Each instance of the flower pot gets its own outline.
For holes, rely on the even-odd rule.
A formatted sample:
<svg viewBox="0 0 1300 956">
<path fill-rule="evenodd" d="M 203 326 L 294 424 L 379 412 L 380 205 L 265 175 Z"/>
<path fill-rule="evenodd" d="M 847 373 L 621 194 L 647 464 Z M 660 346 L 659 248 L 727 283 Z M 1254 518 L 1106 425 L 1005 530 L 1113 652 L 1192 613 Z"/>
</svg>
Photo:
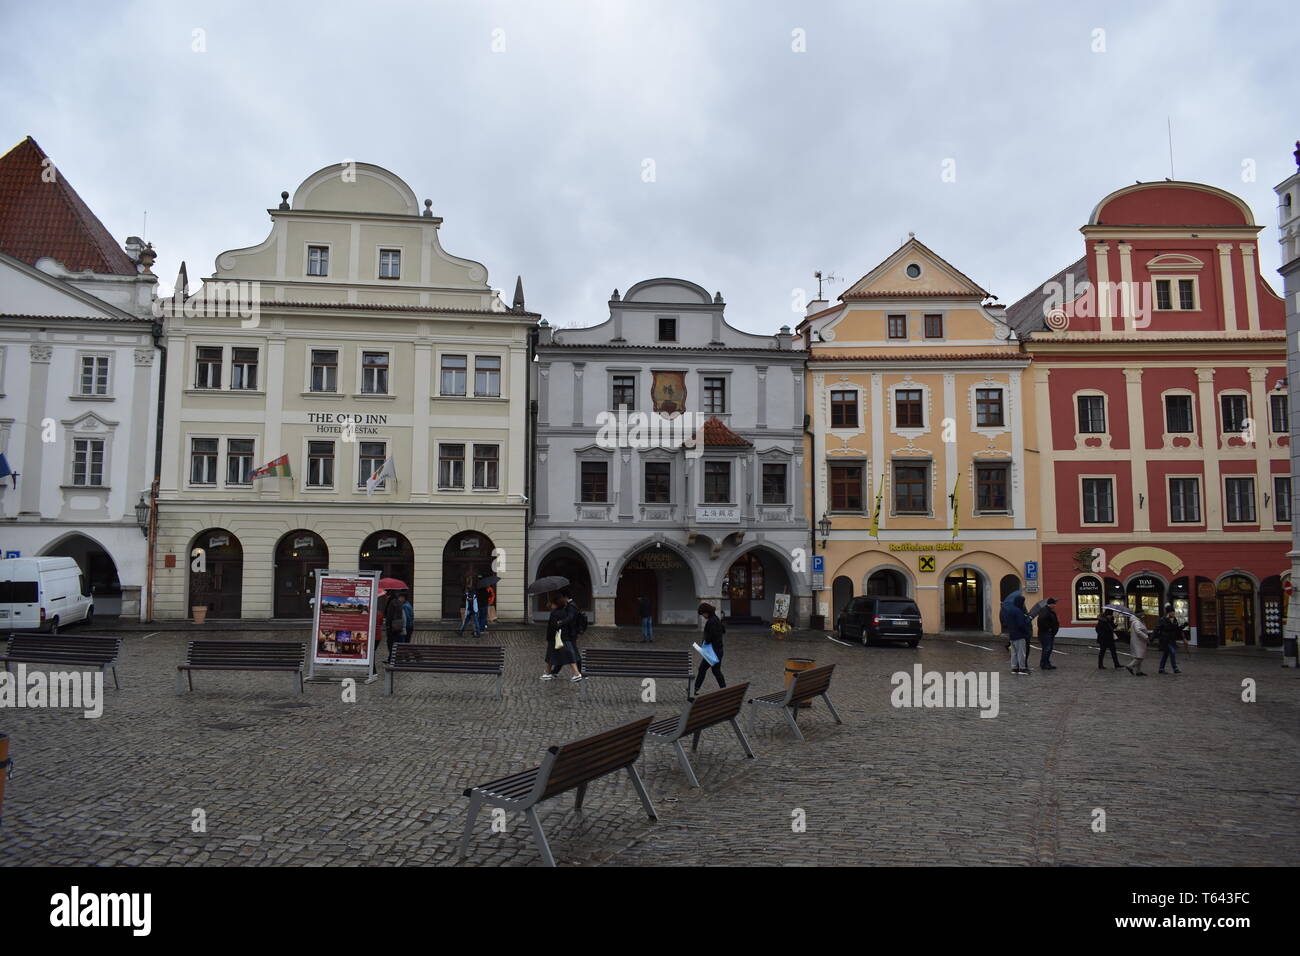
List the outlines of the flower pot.
<svg viewBox="0 0 1300 956">
<path fill-rule="evenodd" d="M 206 605 L 196 605 L 191 608 L 194 623 L 200 625 L 205 623 L 207 613 L 208 609 Z"/>
</svg>

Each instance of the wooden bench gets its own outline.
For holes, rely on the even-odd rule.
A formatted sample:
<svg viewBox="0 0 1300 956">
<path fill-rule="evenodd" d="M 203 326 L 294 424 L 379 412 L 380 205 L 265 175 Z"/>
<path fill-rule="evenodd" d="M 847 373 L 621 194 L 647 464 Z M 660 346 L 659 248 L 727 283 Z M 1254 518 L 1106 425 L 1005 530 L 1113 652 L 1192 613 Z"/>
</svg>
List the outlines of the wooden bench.
<svg viewBox="0 0 1300 956">
<path fill-rule="evenodd" d="M 681 742 L 688 735 L 692 736 L 692 752 L 697 750 L 702 732 L 710 727 L 726 722 L 730 723 L 747 757 L 753 760 L 754 754 L 736 719 L 742 707 L 749 684 L 743 683 L 694 698 L 681 715 L 654 721 L 649 728 L 646 741 L 673 745 L 680 764 L 693 788 L 700 785 Z"/>
<path fill-rule="evenodd" d="M 437 645 L 399 643 L 391 645 L 386 678 L 387 694 L 393 695 L 395 672 L 492 675 L 496 677 L 495 697 L 501 698 L 505 655 L 505 647 L 474 645 Z"/>
<path fill-rule="evenodd" d="M 10 635 L 7 655 L 0 657 L 8 674 L 10 663 L 60 664 L 72 667 L 96 667 L 102 672 L 112 670 L 115 688 L 120 689 L 115 667 L 120 651 L 121 639 L 117 637 L 80 635 L 71 637 L 59 634 L 17 633 Z"/>
<path fill-rule="evenodd" d="M 834 708 L 827 693 L 835 665 L 834 664 L 799 672 L 786 690 L 749 700 L 751 733 L 754 732 L 756 710 L 761 706 L 775 706 L 783 709 L 788 722 L 797 739 L 801 741 L 805 739 L 797 725 L 795 717 L 800 704 L 811 701 L 816 697 L 822 697 L 836 722 L 843 723 Z"/>
<path fill-rule="evenodd" d="M 294 673 L 298 694 L 303 693 L 303 673 L 307 645 L 302 642 L 279 642 L 195 640 L 188 643 L 185 662 L 177 666 L 177 694 L 182 693 L 181 678 L 182 672 L 188 678 L 189 690 L 193 691 L 192 674 L 195 670 L 247 671 L 285 671 Z"/>
<path fill-rule="evenodd" d="M 625 768 L 650 820 L 657 820 L 657 814 L 635 766 L 641 752 L 651 717 L 646 717 L 615 729 L 548 749 L 546 756 L 539 767 L 467 789 L 463 793 L 471 800 L 458 856 L 463 859 L 468 852 L 473 827 L 480 809 L 484 803 L 507 810 L 524 812 L 545 866 L 556 866 L 535 810 L 537 804 L 571 790 L 576 790 L 575 809 L 580 812 L 588 783 Z"/>
<path fill-rule="evenodd" d="M 692 672 L 690 652 L 686 650 L 653 650 L 631 649 L 590 648 L 581 650 L 581 672 L 586 677 L 620 677 L 681 679 L 685 681 L 688 699 L 691 695 Z M 580 695 L 585 697 L 587 681 L 582 681 Z"/>
</svg>

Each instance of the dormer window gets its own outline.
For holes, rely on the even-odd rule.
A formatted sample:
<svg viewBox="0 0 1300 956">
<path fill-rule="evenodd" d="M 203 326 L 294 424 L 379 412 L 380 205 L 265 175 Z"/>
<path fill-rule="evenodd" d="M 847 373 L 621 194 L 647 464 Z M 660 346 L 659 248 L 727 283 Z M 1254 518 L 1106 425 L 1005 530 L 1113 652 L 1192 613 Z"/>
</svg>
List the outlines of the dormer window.
<svg viewBox="0 0 1300 956">
<path fill-rule="evenodd" d="M 658 320 L 658 341 L 663 342 L 677 342 L 677 319 L 674 317 L 660 317 Z"/>
<path fill-rule="evenodd" d="M 381 249 L 379 255 L 379 279 L 400 280 L 401 254 L 400 250 L 390 249 Z"/>
<path fill-rule="evenodd" d="M 314 245 L 308 247 L 307 274 L 311 276 L 327 276 L 329 272 L 329 247 Z"/>
<path fill-rule="evenodd" d="M 1160 311 L 1195 311 L 1197 307 L 1196 286 L 1195 280 L 1191 278 L 1155 279 L 1156 309 Z"/>
</svg>

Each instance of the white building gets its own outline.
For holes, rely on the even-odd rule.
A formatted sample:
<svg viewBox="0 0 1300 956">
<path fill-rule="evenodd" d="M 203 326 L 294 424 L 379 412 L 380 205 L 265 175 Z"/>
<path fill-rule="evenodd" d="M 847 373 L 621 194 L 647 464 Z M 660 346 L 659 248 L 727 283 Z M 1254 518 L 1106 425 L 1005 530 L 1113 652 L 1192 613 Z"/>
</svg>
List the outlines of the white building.
<svg viewBox="0 0 1300 956">
<path fill-rule="evenodd" d="M 159 378 L 152 303 L 157 282 L 150 270 L 154 252 L 132 237 L 125 253 L 35 142 L 29 137 L 0 159 L 0 450 L 17 479 L 0 479 L 0 556 L 69 556 L 76 559 L 94 596 L 94 613 L 139 620 L 146 611 L 141 598 L 146 584 L 148 496 L 154 469 Z"/>
<path fill-rule="evenodd" d="M 601 624 L 637 624 L 637 599 L 646 596 L 659 623 L 692 624 L 699 601 L 707 599 L 735 622 L 752 623 L 773 618 L 776 594 L 791 595 L 791 619 L 806 622 L 810 607 L 807 518 L 804 513 L 804 351 L 793 348 L 789 328 L 771 336 L 738 331 L 725 321 L 723 299 L 692 282 L 660 277 L 638 283 L 623 297 L 614 291 L 608 320 L 594 327 L 554 330 L 542 324 L 537 347 L 534 497 L 529 552 L 530 577 L 560 574 L 572 580 L 575 600 Z M 636 434 L 637 414 L 656 424 L 707 420 L 703 449 L 675 447 L 672 434 L 656 445 Z M 617 419 L 620 409 L 630 425 L 626 435 L 601 434 L 602 414 Z M 545 615 L 540 601 L 532 607 L 535 619 Z"/>
<path fill-rule="evenodd" d="M 1279 237 L 1282 247 L 1282 265 L 1279 271 L 1283 277 L 1283 290 L 1287 319 L 1287 376 L 1289 389 L 1291 473 L 1292 503 L 1290 513 L 1295 515 L 1300 499 L 1300 421 L 1294 410 L 1300 409 L 1300 140 L 1294 154 L 1298 169 L 1275 188 L 1279 198 Z M 1297 666 L 1296 643 L 1300 636 L 1300 602 L 1291 595 L 1284 633 L 1284 656 L 1291 666 Z M 1291 583 L 1300 580 L 1300 524 L 1292 523 Z"/>
</svg>

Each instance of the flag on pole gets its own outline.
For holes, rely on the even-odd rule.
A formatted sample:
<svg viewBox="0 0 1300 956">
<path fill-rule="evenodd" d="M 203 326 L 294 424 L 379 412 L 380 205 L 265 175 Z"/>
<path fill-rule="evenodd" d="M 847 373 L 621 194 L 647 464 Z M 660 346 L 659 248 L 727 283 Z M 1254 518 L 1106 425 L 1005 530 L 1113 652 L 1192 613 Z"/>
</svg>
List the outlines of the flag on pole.
<svg viewBox="0 0 1300 956">
<path fill-rule="evenodd" d="M 958 472 L 953 488 L 951 496 L 952 514 L 952 539 L 956 540 L 958 536 L 959 524 L 959 499 L 958 492 L 960 481 L 960 472 Z"/>
<path fill-rule="evenodd" d="M 883 494 L 884 477 L 883 473 L 878 487 L 875 505 L 870 528 L 870 535 L 878 539 L 879 535 L 879 520 Z"/>
<path fill-rule="evenodd" d="M 16 490 L 17 478 L 17 473 L 13 472 L 4 454 L 0 453 L 0 480 L 6 477 L 10 478 L 13 486 Z"/>
<path fill-rule="evenodd" d="M 288 455 L 286 454 L 253 471 L 250 476 L 251 480 L 269 477 L 291 477 Z"/>
<path fill-rule="evenodd" d="M 372 495 L 376 487 L 390 477 L 395 481 L 397 477 L 395 470 L 395 465 L 393 457 L 389 456 L 383 463 L 366 481 L 366 488 L 368 496 Z"/>
</svg>

